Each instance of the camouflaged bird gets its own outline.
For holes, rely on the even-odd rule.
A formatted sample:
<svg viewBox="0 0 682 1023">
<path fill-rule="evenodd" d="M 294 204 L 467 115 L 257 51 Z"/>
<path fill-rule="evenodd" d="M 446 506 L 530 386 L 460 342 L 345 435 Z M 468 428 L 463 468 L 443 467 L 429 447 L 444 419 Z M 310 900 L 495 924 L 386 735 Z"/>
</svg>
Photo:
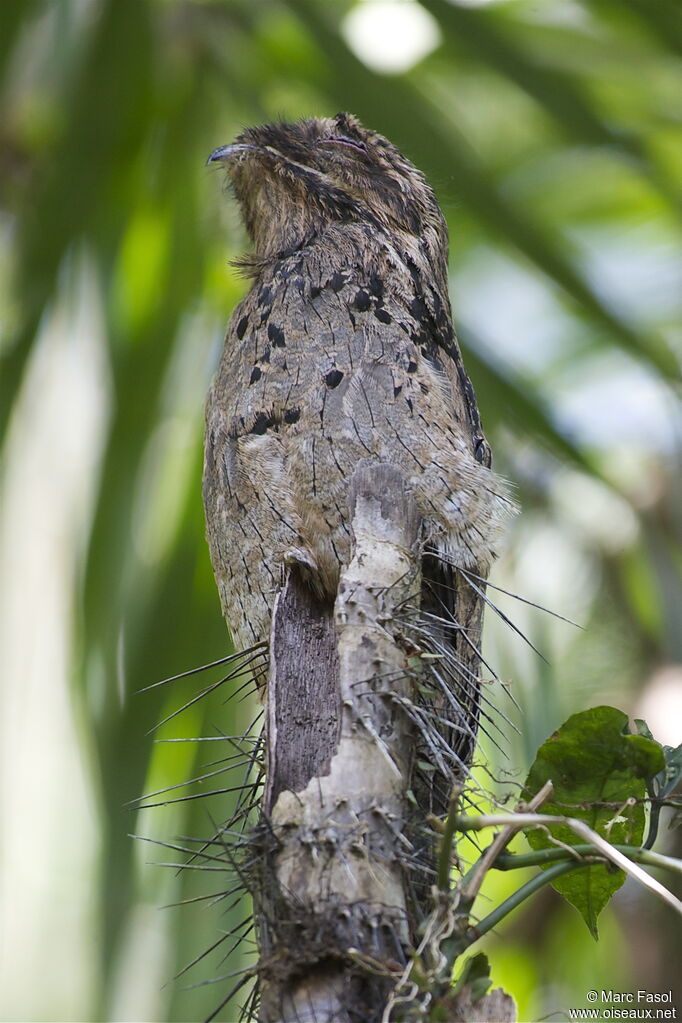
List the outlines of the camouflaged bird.
<svg viewBox="0 0 682 1023">
<path fill-rule="evenodd" d="M 332 117 L 251 128 L 208 158 L 225 165 L 255 252 L 242 263 L 253 280 L 251 289 L 232 316 L 221 361 L 207 403 L 204 494 L 210 552 L 224 612 L 238 648 L 269 638 L 271 610 L 287 566 L 299 566 L 320 600 L 334 601 L 340 572 L 351 556 L 347 488 L 357 462 L 367 458 L 398 465 L 422 512 L 424 549 L 435 551 L 440 564 L 425 568 L 425 580 L 439 578 L 439 604 L 448 604 L 453 565 L 486 574 L 509 503 L 504 483 L 490 471 L 490 451 L 482 432 L 475 397 L 453 332 L 447 288 L 448 228 L 426 178 L 386 138 L 366 128 L 351 114 Z"/>
</svg>

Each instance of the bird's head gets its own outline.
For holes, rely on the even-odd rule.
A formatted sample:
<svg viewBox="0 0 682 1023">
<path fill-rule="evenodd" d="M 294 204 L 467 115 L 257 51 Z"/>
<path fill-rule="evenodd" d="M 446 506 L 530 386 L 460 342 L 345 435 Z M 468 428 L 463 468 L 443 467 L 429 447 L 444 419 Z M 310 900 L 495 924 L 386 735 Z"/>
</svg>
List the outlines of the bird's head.
<svg viewBox="0 0 682 1023">
<path fill-rule="evenodd" d="M 243 219 L 259 260 L 267 261 L 302 247 L 333 222 L 367 222 L 392 233 L 401 232 L 426 240 L 437 259 L 444 259 L 447 251 L 447 227 L 435 197 L 423 174 L 384 137 L 364 127 L 353 114 L 341 113 L 331 118 L 312 118 L 293 123 L 279 123 L 246 129 L 233 143 L 216 149 L 207 161 L 224 163 L 241 207 Z"/>
</svg>

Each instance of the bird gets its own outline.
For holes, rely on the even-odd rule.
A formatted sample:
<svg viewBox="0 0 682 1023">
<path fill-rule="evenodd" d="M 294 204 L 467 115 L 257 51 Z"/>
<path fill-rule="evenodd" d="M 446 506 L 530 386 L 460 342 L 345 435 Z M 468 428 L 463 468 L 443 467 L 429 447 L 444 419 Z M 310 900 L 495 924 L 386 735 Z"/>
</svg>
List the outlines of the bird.
<svg viewBox="0 0 682 1023">
<path fill-rule="evenodd" d="M 347 488 L 360 460 L 397 465 L 420 511 L 423 558 L 422 611 L 445 622 L 439 632 L 429 623 L 437 645 L 463 646 L 457 615 L 457 570 L 486 576 L 513 505 L 506 482 L 494 473 L 472 385 L 465 369 L 453 325 L 448 290 L 448 232 L 444 215 L 424 174 L 389 141 L 348 112 L 333 115 L 252 127 L 212 153 L 207 162 L 225 167 L 253 250 L 238 262 L 251 287 L 231 316 L 220 362 L 207 399 L 203 490 L 209 550 L 224 613 L 236 647 L 245 648 L 268 641 L 273 604 L 288 571 L 299 571 L 318 600 L 333 606 L 341 572 L 350 559 L 352 538 Z M 470 694 L 465 738 L 458 743 L 462 763 L 469 761 L 478 712 L 477 698 Z"/>
</svg>

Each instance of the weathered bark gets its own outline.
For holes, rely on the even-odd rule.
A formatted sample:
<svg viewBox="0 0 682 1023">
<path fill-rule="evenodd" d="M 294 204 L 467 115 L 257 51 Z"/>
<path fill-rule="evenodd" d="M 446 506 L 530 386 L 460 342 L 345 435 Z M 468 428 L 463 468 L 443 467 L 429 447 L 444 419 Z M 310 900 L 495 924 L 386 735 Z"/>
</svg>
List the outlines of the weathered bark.
<svg viewBox="0 0 682 1023">
<path fill-rule="evenodd" d="M 341 720 L 341 704 L 338 680 L 337 640 L 332 605 L 321 604 L 297 572 L 291 572 L 274 608 L 267 706 L 268 769 L 264 808 L 269 815 L 281 792 L 287 790 L 294 792 L 304 789 L 311 778 L 328 773 L 330 762 L 338 742 Z"/>
<path fill-rule="evenodd" d="M 271 670 L 267 696 L 267 786 L 263 828 L 267 833 L 257 911 L 260 944 L 261 1014 L 262 1023 L 336 1023 L 379 1020 L 395 976 L 414 937 L 414 918 L 406 892 L 404 834 L 415 747 L 410 721 L 396 699 L 413 700 L 414 671 L 394 630 L 395 607 L 420 590 L 419 512 L 396 467 L 381 463 L 358 466 L 351 484 L 352 560 L 342 575 L 335 608 L 318 606 L 296 572 L 292 571 L 274 609 L 271 643 Z"/>
<path fill-rule="evenodd" d="M 496 988 L 476 1000 L 472 999 L 470 988 L 466 987 L 453 1000 L 449 1008 L 453 1011 L 448 1016 L 449 1023 L 513 1023 L 516 1019 L 516 1006 L 513 998 L 501 988 Z"/>
</svg>

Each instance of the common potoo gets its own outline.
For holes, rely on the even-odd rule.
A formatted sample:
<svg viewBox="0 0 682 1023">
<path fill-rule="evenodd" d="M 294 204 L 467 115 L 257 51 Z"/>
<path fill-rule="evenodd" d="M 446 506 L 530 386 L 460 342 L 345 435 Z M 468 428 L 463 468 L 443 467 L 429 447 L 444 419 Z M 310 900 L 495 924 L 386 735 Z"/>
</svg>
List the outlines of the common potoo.
<svg viewBox="0 0 682 1023">
<path fill-rule="evenodd" d="M 224 612 L 237 647 L 268 639 L 272 606 L 287 566 L 297 566 L 321 601 L 334 601 L 340 570 L 351 554 L 347 485 L 358 460 L 370 458 L 398 465 L 423 515 L 424 567 L 423 607 L 454 619 L 449 638 L 457 641 L 455 568 L 462 566 L 485 576 L 509 502 L 504 485 L 490 470 L 490 452 L 482 432 L 475 398 L 453 331 L 447 287 L 448 228 L 426 178 L 386 138 L 366 128 L 351 114 L 252 128 L 210 156 L 226 166 L 254 251 L 243 264 L 253 279 L 252 287 L 231 318 L 221 362 L 207 404 L 204 493 L 210 552 Z M 471 734 L 460 743 L 463 758 L 470 756 Z"/>
</svg>

